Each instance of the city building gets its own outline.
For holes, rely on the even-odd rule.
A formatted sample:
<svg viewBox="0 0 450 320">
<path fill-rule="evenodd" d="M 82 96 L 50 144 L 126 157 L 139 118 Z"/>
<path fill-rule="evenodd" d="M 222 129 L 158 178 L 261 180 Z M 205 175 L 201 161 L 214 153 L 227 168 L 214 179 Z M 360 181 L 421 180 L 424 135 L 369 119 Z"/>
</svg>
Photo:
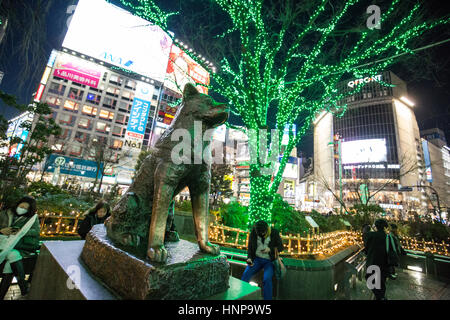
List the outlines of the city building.
<svg viewBox="0 0 450 320">
<path fill-rule="evenodd" d="M 60 174 L 73 178 L 84 188 L 89 187 L 94 180 L 101 179 L 104 185 L 120 184 L 124 188 L 131 183 L 138 154 L 153 144 L 170 124 L 175 116 L 184 83 L 191 82 L 209 85 L 209 73 L 185 54 L 183 50 L 190 49 L 181 43 L 175 44 L 167 33 L 155 25 L 103 0 L 79 0 L 61 49 L 52 51 L 33 101 L 47 103 L 53 110 L 52 118 L 62 127 L 61 135 L 50 140 L 54 154 L 47 159 L 43 172 L 53 183 L 61 183 Z M 198 85 L 199 91 L 207 93 L 206 87 Z"/>
<path fill-rule="evenodd" d="M 331 207 L 340 210 L 338 199 L 342 198 L 348 204 L 364 202 L 377 203 L 388 212 L 398 217 L 410 211 L 423 212 L 426 205 L 424 190 L 415 188 L 411 191 L 399 191 L 399 187 L 414 186 L 425 181 L 423 169 L 423 155 L 419 130 L 414 113 L 414 103 L 408 99 L 406 83 L 389 70 L 378 75 L 361 79 L 350 79 L 339 84 L 338 91 L 345 94 L 351 91 L 357 83 L 364 81 L 365 84 L 359 92 L 348 96 L 341 103 L 347 105 L 347 110 L 342 117 L 324 112 L 314 120 L 314 175 L 310 178 L 316 186 L 318 197 L 310 200 L 320 200 L 319 210 L 324 211 Z M 389 85 L 382 85 L 378 80 Z"/>
<path fill-rule="evenodd" d="M 450 205 L 450 149 L 446 144 L 445 134 L 439 129 L 436 128 L 432 129 L 421 131 L 422 139 L 422 145 L 425 165 L 426 185 L 430 187 L 425 189 L 425 195 L 429 205 L 428 206 L 429 211 L 436 213 L 440 210 L 442 214 L 442 218 L 448 218 L 448 209 Z"/>
</svg>

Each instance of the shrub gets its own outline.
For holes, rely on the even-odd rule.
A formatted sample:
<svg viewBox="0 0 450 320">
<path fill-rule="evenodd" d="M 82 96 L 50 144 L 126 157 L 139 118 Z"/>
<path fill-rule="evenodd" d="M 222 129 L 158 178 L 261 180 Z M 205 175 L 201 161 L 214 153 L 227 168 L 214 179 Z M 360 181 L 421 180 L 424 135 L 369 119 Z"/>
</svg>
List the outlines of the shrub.
<svg viewBox="0 0 450 320">
<path fill-rule="evenodd" d="M 314 210 L 309 214 L 319 226 L 319 232 L 323 233 L 327 232 L 331 232 L 339 230 L 343 230 L 347 228 L 346 227 L 344 223 L 343 223 L 341 219 L 343 219 L 347 220 L 346 217 L 339 215 L 330 215 L 326 216 Z"/>
<path fill-rule="evenodd" d="M 49 183 L 47 183 L 42 181 L 38 181 L 36 182 L 32 182 L 28 187 L 28 193 L 32 196 L 36 198 L 43 196 L 49 195 L 64 194 L 68 195 L 69 193 L 68 191 L 62 190 L 59 186 L 55 186 Z"/>
<path fill-rule="evenodd" d="M 235 201 L 233 201 L 228 204 L 224 204 L 220 207 L 219 212 L 223 224 L 230 227 L 239 228 L 243 230 L 247 230 L 248 226 L 248 212 L 247 207 L 242 205 Z"/>
<path fill-rule="evenodd" d="M 188 212 L 192 211 L 192 207 L 191 202 L 190 200 L 185 200 L 183 201 L 175 202 L 175 209 L 179 211 L 184 211 Z"/>
<path fill-rule="evenodd" d="M 41 213 L 46 210 L 53 213 L 63 213 L 63 215 L 69 215 L 72 211 L 76 211 L 82 213 L 84 212 L 95 204 L 95 202 L 87 201 L 81 198 L 71 196 L 66 194 L 62 194 L 52 195 L 48 194 L 48 195 L 43 196 L 36 199 L 37 205 L 38 213 Z"/>
<path fill-rule="evenodd" d="M 293 209 L 287 202 L 282 199 L 281 195 L 277 194 L 276 193 L 273 205 L 272 216 L 272 221 L 277 229 L 283 234 L 300 234 L 308 231 L 309 227 L 304 214 Z"/>
</svg>

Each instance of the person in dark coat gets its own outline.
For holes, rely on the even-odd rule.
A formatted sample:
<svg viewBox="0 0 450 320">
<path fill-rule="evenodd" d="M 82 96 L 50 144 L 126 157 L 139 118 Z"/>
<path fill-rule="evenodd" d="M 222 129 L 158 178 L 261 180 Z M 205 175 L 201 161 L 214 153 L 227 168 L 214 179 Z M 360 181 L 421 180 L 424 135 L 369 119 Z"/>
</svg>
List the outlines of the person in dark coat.
<svg viewBox="0 0 450 320">
<path fill-rule="evenodd" d="M 399 257 L 407 254 L 401 245 L 398 233 L 398 227 L 396 224 L 392 223 L 391 225 L 390 223 L 390 230 L 389 234 L 394 241 L 395 251 Z M 395 266 L 390 266 L 390 271 L 389 278 L 393 279 L 397 279 L 397 274 L 395 270 Z"/>
<path fill-rule="evenodd" d="M 365 239 L 365 247 L 364 251 L 365 251 L 367 255 L 366 262 L 366 268 L 373 266 L 378 266 L 380 270 L 380 288 L 373 288 L 372 290 L 377 300 L 386 300 L 385 296 L 386 288 L 386 279 L 389 273 L 387 254 L 386 247 L 386 231 L 388 227 L 387 221 L 383 219 L 379 219 L 375 221 L 375 225 L 376 231 L 372 231 L 367 233 Z M 368 279 L 373 274 L 366 273 L 366 279 Z"/>
<path fill-rule="evenodd" d="M 256 222 L 250 233 L 248 244 L 247 266 L 241 279 L 242 281 L 249 282 L 254 275 L 262 269 L 264 269 L 263 286 L 263 292 L 264 300 L 271 300 L 273 291 L 272 280 L 274 273 L 274 266 L 273 261 L 278 258 L 278 253 L 282 251 L 283 249 L 282 241 L 278 230 L 269 227 L 269 226 L 265 221 L 261 220 Z"/>
<path fill-rule="evenodd" d="M 84 240 L 91 229 L 94 225 L 98 224 L 102 224 L 110 215 L 110 205 L 102 200 L 100 200 L 94 207 L 88 210 L 86 215 L 84 219 L 77 230 L 80 237 Z"/>
<path fill-rule="evenodd" d="M 367 234 L 371 231 L 371 226 L 368 224 L 364 224 L 362 228 L 362 237 L 363 243 L 366 243 Z M 368 253 L 364 251 L 366 254 Z"/>
<path fill-rule="evenodd" d="M 16 277 L 22 296 L 26 295 L 29 289 L 28 282 L 25 281 L 25 272 L 22 260 L 38 250 L 40 246 L 39 244 L 40 228 L 39 219 L 33 216 L 36 214 L 36 200 L 30 196 L 26 196 L 21 199 L 12 207 L 0 212 L 0 234 L 4 236 L 9 236 L 14 234 L 24 227 L 25 224 L 33 217 L 35 220 L 30 229 L 21 238 L 14 247 L 14 248 L 7 253 L 5 261 L 0 266 L 0 272 L 4 273 L 0 285 L 0 300 L 3 300 L 6 294 L 14 276 Z"/>
</svg>

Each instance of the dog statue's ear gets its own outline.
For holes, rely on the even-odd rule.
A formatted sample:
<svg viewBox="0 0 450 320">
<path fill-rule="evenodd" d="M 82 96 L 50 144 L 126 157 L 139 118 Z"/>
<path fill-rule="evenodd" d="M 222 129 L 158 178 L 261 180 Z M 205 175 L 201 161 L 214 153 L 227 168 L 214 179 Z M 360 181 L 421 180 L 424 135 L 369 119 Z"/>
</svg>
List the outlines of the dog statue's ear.
<svg viewBox="0 0 450 320">
<path fill-rule="evenodd" d="M 187 83 L 184 88 L 183 93 L 183 99 L 188 99 L 194 97 L 194 96 L 199 94 L 198 90 L 197 90 L 193 84 L 189 83 Z"/>
</svg>

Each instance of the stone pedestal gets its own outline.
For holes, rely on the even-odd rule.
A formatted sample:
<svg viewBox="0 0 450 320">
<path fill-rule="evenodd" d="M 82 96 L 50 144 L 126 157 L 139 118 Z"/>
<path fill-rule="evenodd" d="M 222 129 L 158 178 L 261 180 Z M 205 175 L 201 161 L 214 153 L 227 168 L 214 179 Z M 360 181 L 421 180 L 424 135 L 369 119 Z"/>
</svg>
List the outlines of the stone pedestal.
<svg viewBox="0 0 450 320">
<path fill-rule="evenodd" d="M 112 242 L 107 238 L 105 225 L 95 225 L 88 235 L 81 256 L 82 260 L 86 264 L 90 271 L 94 275 L 123 299 L 181 299 L 186 300 L 207 298 L 227 291 L 229 284 L 229 265 L 224 255 L 214 256 L 200 252 L 197 245 L 183 240 L 165 245 L 168 252 L 168 259 L 166 264 L 156 264 L 144 259 L 130 254 L 114 246 Z"/>
<path fill-rule="evenodd" d="M 90 274 L 79 258 L 85 241 L 83 240 L 75 241 L 44 241 L 41 247 L 34 271 L 30 291 L 27 297 L 28 300 L 115 300 L 118 298 L 112 293 Z M 73 284 L 77 282 L 77 287 Z"/>
</svg>

